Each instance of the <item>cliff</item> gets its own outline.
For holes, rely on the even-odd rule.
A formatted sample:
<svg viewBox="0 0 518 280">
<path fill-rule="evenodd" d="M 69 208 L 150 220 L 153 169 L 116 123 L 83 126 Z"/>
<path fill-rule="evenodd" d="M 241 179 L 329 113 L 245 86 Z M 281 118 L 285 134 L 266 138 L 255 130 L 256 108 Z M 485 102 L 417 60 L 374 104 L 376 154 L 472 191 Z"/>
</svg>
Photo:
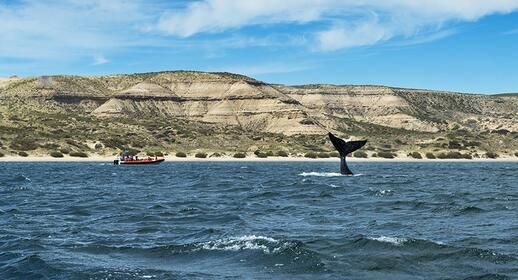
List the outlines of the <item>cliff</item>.
<svg viewBox="0 0 518 280">
<path fill-rule="evenodd" d="M 164 151 L 251 152 L 258 150 L 284 151 L 294 154 L 302 154 L 312 151 L 323 152 L 332 150 L 325 137 L 326 129 L 347 137 L 369 139 L 368 153 L 399 153 L 418 152 L 423 153 L 458 152 L 483 155 L 487 152 L 513 156 L 518 149 L 518 98 L 512 94 L 492 96 L 373 86 L 306 85 L 300 86 L 272 85 L 238 74 L 176 71 L 99 77 L 55 76 L 0 79 L 0 154 L 15 154 L 21 151 L 43 155 L 52 151 L 84 151 L 88 153 L 112 154 L 123 148 L 131 148 L 146 151 Z"/>
</svg>

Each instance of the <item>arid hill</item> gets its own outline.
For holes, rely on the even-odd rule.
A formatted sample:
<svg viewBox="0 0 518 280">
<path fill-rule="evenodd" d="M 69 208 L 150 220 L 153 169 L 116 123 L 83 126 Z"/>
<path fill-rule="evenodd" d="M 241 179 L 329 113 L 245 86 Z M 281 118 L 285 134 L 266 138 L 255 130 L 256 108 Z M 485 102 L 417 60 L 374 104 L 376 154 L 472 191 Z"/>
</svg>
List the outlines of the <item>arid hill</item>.
<svg viewBox="0 0 518 280">
<path fill-rule="evenodd" d="M 383 157 L 431 154 L 442 157 L 473 157 L 514 156 L 518 149 L 518 96 L 511 94 L 491 96 L 376 86 L 309 85 L 299 86 L 272 85 L 237 74 L 176 71 L 94 77 L 64 76 L 50 76 L 23 78 L 13 77 L 0 80 L 0 154 L 22 154 L 77 153 L 112 155 L 125 148 L 150 154 L 158 152 L 173 153 L 180 151 L 188 153 L 203 152 L 210 154 L 254 153 L 264 155 L 281 152 L 294 155 L 327 156 L 332 149 L 326 138 L 326 131 L 331 131 L 345 137 L 368 139 L 367 156 L 379 156 Z M 366 156 L 360 153 L 355 156 Z"/>
</svg>

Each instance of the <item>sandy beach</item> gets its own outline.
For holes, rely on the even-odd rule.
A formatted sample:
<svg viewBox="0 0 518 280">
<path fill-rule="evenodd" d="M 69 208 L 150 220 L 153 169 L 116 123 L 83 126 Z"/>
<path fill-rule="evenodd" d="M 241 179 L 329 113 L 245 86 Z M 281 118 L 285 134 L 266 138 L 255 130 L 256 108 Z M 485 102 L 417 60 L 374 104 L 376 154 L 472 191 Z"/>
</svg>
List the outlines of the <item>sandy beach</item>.
<svg viewBox="0 0 518 280">
<path fill-rule="evenodd" d="M 187 161 L 192 162 L 230 162 L 234 161 L 259 162 L 339 162 L 339 158 L 317 158 L 315 159 L 303 157 L 276 157 L 260 158 L 256 157 L 236 158 L 228 156 L 205 158 L 197 158 L 193 156 L 189 156 L 184 158 L 172 156 L 165 156 L 166 162 L 183 162 Z M 416 159 L 409 157 L 400 157 L 392 159 L 380 158 L 360 158 L 348 157 L 347 162 L 518 162 L 518 157 L 503 157 L 495 159 L 482 158 L 468 159 Z M 56 158 L 49 156 L 30 156 L 26 157 L 16 156 L 5 156 L 0 158 L 0 162 L 111 162 L 116 158 L 111 156 L 92 155 L 86 158 L 74 157 L 66 156 L 62 158 Z"/>
</svg>

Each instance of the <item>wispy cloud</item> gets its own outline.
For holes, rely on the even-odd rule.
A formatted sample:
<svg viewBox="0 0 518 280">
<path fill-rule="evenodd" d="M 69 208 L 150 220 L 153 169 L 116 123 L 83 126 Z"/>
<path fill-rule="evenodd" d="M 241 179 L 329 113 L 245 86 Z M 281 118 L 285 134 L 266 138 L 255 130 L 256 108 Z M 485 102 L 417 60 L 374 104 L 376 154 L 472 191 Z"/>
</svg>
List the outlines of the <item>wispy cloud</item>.
<svg viewBox="0 0 518 280">
<path fill-rule="evenodd" d="M 518 0 L 424 0 L 420 1 L 410 0 L 387 1 L 383 0 L 287 0 L 281 1 L 273 0 L 253 1 L 215 0 L 195 1 L 182 10 L 168 11 L 162 15 L 157 25 L 157 30 L 165 33 L 182 37 L 187 37 L 202 33 L 215 33 L 238 29 L 250 26 L 266 26 L 276 24 L 304 24 L 312 22 L 317 22 L 322 24 L 331 23 L 328 27 L 314 33 L 314 43 L 323 51 L 331 51 L 348 48 L 371 45 L 398 37 L 407 39 L 423 32 L 427 34 L 431 30 L 440 30 L 446 23 L 454 21 L 474 21 L 484 16 L 499 13 L 509 13 L 518 9 Z"/>
<path fill-rule="evenodd" d="M 93 61 L 92 65 L 97 66 L 97 65 L 101 65 L 105 64 L 109 62 L 109 60 L 105 58 L 105 56 L 101 54 L 99 54 L 94 56 L 94 63 Z"/>
<path fill-rule="evenodd" d="M 390 40 L 405 44 L 421 44 L 451 36 L 455 32 L 452 23 L 463 21 L 475 21 L 487 15 L 509 13 L 518 10 L 518 0 L 393 0 L 240 0 L 147 1 L 143 0 L 26 0 L 0 1 L 0 59 L 13 58 L 46 61 L 64 61 L 77 60 L 84 64 L 84 60 L 94 58 L 93 66 L 109 62 L 102 54 L 121 52 L 131 49 L 151 53 L 158 49 L 169 49 L 171 53 L 194 52 L 193 48 L 203 53 L 199 57 L 219 56 L 229 50 L 253 48 L 262 49 L 282 49 L 286 52 L 303 51 L 332 52 L 339 50 L 379 44 Z M 267 71 L 268 66 L 262 70 L 256 68 L 256 73 Z M 514 29 L 507 34 L 518 33 Z"/>
<path fill-rule="evenodd" d="M 24 1 L 14 4 L 0 2 L 0 25 L 2 29 L 0 33 L 0 56 L 40 59 L 56 59 L 63 57 L 87 55 L 91 56 L 95 53 L 109 49 L 118 49 L 139 43 L 136 35 L 140 24 L 144 24 L 150 20 L 142 11 L 144 7 L 140 1 L 121 0 L 107 1 L 95 0 L 91 1 L 69 0 Z"/>
</svg>

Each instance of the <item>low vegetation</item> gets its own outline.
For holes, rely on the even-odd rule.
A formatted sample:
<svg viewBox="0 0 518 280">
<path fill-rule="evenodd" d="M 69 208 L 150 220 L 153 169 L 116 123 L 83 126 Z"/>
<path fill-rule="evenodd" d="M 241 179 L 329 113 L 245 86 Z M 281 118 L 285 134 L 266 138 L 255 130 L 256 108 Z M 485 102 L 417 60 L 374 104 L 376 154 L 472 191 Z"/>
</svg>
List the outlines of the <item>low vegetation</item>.
<svg viewBox="0 0 518 280">
<path fill-rule="evenodd" d="M 195 157 L 198 158 L 207 158 L 208 155 L 207 154 L 202 152 L 199 152 L 195 154 Z"/>
<path fill-rule="evenodd" d="M 368 158 L 368 154 L 365 152 L 361 151 L 357 151 L 353 153 L 353 156 L 357 158 Z"/>
<path fill-rule="evenodd" d="M 236 153 L 232 156 L 235 158 L 246 158 L 246 154 L 242 153 Z"/>
<path fill-rule="evenodd" d="M 18 155 L 22 157 L 28 157 L 29 155 L 27 152 L 21 151 L 17 153 L 19 154 Z"/>
<path fill-rule="evenodd" d="M 495 159 L 499 157 L 499 155 L 497 153 L 493 152 L 486 152 L 486 154 L 485 154 L 487 158 Z"/>
<path fill-rule="evenodd" d="M 309 158 L 316 159 L 318 156 L 318 154 L 314 152 L 309 152 L 305 154 L 304 157 Z"/>
<path fill-rule="evenodd" d="M 418 152 L 412 152 L 408 154 L 408 156 L 413 158 L 416 159 L 422 159 L 422 155 Z"/>
<path fill-rule="evenodd" d="M 61 158 L 65 156 L 60 152 L 56 151 L 55 151 L 54 151 L 50 153 L 50 156 L 56 158 Z"/>
<path fill-rule="evenodd" d="M 88 154 L 84 152 L 70 152 L 70 154 L 68 154 L 72 157 L 74 157 L 87 158 L 88 156 Z"/>
<path fill-rule="evenodd" d="M 443 152 L 438 154 L 437 157 L 439 159 L 472 159 L 472 158 L 471 154 L 467 153 L 462 153 L 454 151 L 450 151 L 448 152 Z"/>
<path fill-rule="evenodd" d="M 381 151 L 377 153 L 377 156 L 383 158 L 392 159 L 396 157 L 398 155 L 394 154 L 396 153 L 390 152 Z"/>
<path fill-rule="evenodd" d="M 317 157 L 320 158 L 330 158 L 329 154 L 324 152 L 321 152 L 317 154 Z"/>
<path fill-rule="evenodd" d="M 331 152 L 329 153 L 330 157 L 339 158 L 340 156 L 338 152 Z"/>
<path fill-rule="evenodd" d="M 177 157 L 183 158 L 187 157 L 186 153 L 182 152 L 178 152 L 174 155 Z"/>
<path fill-rule="evenodd" d="M 436 159 L 436 156 L 432 153 L 429 152 L 425 154 L 426 158 L 429 159 Z"/>
<path fill-rule="evenodd" d="M 277 156 L 282 157 L 288 157 L 288 153 L 285 151 L 278 151 L 277 154 Z"/>
</svg>

